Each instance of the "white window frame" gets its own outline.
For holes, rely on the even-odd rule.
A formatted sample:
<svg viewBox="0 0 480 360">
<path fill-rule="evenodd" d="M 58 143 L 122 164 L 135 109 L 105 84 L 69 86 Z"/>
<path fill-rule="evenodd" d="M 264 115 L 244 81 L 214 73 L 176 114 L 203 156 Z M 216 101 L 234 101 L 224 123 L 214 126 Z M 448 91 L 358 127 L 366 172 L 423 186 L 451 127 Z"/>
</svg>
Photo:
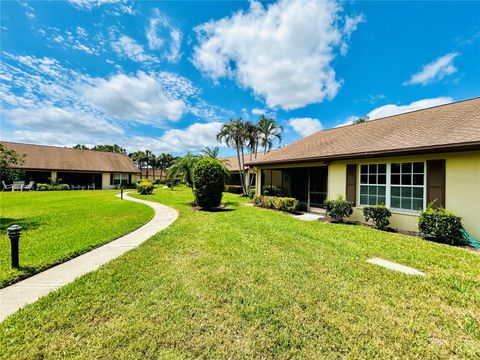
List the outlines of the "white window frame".
<svg viewBox="0 0 480 360">
<path fill-rule="evenodd" d="M 385 187 L 386 185 L 385 197 L 386 195 L 385 207 L 392 209 L 394 213 L 402 213 L 417 214 L 421 211 L 417 210 L 397 208 L 391 208 L 391 165 L 394 163 L 411 163 L 420 162 L 424 164 L 424 171 L 423 194 L 423 209 L 426 209 L 427 181 L 427 165 L 426 161 L 422 160 L 414 161 L 403 161 L 399 160 L 399 161 L 384 162 L 380 161 L 374 161 L 363 163 L 357 163 L 357 188 L 356 203 L 358 204 L 357 208 L 362 208 L 369 205 L 360 204 L 361 176 L 361 165 L 386 164 L 386 175 L 387 177 Z M 403 187 L 403 185 L 392 185 L 395 186 Z M 405 187 L 415 187 L 412 185 L 410 186 L 405 185 Z M 411 183 L 413 184 L 413 178 Z"/>
<path fill-rule="evenodd" d="M 129 179 L 128 173 L 113 173 L 113 178 L 112 185 L 118 186 L 122 185 L 122 180 L 125 180 L 125 184 L 128 184 L 128 177 Z M 119 182 L 117 185 L 116 180 L 120 181 Z"/>
</svg>

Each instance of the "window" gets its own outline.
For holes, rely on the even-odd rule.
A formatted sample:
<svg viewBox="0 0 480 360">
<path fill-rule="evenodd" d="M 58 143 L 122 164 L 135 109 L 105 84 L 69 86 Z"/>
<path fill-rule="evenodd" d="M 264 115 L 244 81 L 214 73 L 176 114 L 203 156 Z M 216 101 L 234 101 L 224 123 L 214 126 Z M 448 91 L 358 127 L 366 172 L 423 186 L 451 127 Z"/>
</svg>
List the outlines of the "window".
<svg viewBox="0 0 480 360">
<path fill-rule="evenodd" d="M 370 164 L 368 165 L 361 165 L 360 170 L 360 205 L 367 205 L 386 204 L 386 197 L 387 169 L 386 164 Z"/>
<path fill-rule="evenodd" d="M 377 164 L 368 164 L 360 166 L 360 194 L 359 205 L 372 205 L 383 204 L 390 208 L 415 211 L 423 209 L 424 205 L 425 173 L 425 166 L 424 162 L 411 162 L 407 163 Z"/>
<path fill-rule="evenodd" d="M 128 174 L 118 173 L 114 173 L 113 176 L 113 185 L 124 185 L 128 184 Z"/>
<path fill-rule="evenodd" d="M 399 209 L 412 210 L 416 210 L 423 209 L 424 191 L 424 162 L 415 162 L 413 163 L 395 163 L 391 164 L 391 200 L 390 207 Z"/>
</svg>

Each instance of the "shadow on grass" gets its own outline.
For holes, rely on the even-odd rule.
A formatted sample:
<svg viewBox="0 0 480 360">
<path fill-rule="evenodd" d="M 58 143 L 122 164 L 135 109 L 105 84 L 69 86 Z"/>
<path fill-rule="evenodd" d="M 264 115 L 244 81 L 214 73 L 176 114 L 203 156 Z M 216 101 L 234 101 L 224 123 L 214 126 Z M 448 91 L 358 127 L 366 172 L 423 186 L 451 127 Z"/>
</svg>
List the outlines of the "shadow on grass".
<svg viewBox="0 0 480 360">
<path fill-rule="evenodd" d="M 0 217 L 0 233 L 5 234 L 7 233 L 7 228 L 12 225 L 20 225 L 22 228 L 22 230 L 30 230 L 38 228 L 41 224 L 41 223 L 33 219 L 20 218 L 14 219 L 16 218 L 12 218 Z"/>
</svg>

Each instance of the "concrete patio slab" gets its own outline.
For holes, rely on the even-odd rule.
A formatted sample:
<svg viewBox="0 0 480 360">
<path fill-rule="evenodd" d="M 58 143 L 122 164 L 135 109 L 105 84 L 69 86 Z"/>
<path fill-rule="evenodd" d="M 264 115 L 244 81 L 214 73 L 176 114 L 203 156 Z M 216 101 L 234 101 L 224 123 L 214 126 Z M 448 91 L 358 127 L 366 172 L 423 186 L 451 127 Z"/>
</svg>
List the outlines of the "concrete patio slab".
<svg viewBox="0 0 480 360">
<path fill-rule="evenodd" d="M 294 218 L 305 221 L 316 221 L 322 218 L 325 218 L 325 215 L 320 214 L 316 213 L 304 213 L 300 215 L 292 215 Z"/>
<path fill-rule="evenodd" d="M 425 273 L 422 272 L 414 268 L 403 265 L 393 262 L 378 258 L 372 258 L 367 260 L 368 263 L 374 264 L 391 270 L 400 272 L 404 273 L 408 275 L 425 276 Z"/>
<path fill-rule="evenodd" d="M 174 222 L 178 216 L 177 211 L 159 203 L 137 199 L 124 194 L 124 199 L 145 204 L 153 208 L 155 212 L 154 217 L 147 223 L 136 230 L 111 242 L 100 247 L 24 280 L 0 290 L 0 321 L 2 321 L 7 317 L 26 305 L 34 302 L 43 296 L 73 281 L 77 278 L 97 269 L 111 260 L 116 258 L 139 245 Z"/>
</svg>

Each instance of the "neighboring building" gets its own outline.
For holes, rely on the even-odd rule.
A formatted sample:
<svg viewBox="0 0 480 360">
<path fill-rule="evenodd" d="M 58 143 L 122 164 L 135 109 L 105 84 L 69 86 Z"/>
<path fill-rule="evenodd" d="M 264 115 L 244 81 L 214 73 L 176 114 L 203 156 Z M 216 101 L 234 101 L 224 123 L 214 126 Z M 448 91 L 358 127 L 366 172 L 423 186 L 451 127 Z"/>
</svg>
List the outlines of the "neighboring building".
<svg viewBox="0 0 480 360">
<path fill-rule="evenodd" d="M 441 206 L 461 216 L 463 225 L 474 236 L 480 239 L 480 98 L 473 99 L 411 112 L 357 124 L 321 131 L 275 151 L 258 160 L 249 161 L 248 165 L 256 168 L 257 176 L 256 189 L 259 194 L 263 185 L 273 185 L 282 187 L 285 195 L 297 198 L 308 211 L 320 211 L 326 199 L 334 199 L 341 194 L 354 204 L 353 220 L 363 221 L 362 205 L 384 204 L 392 210 L 391 226 L 395 228 L 416 231 L 419 210 L 426 208 L 427 204 L 435 200 L 437 206 Z"/>
<path fill-rule="evenodd" d="M 121 184 L 135 184 L 139 171 L 130 158 L 124 154 L 67 148 L 7 142 L 2 142 L 2 144 L 20 154 L 25 154 L 25 163 L 14 168 L 24 171 L 24 178 L 25 182 L 34 181 L 37 183 L 44 183 L 57 182 L 72 185 L 77 185 L 84 186 L 94 184 L 96 189 L 111 189 Z"/>
<path fill-rule="evenodd" d="M 166 170 L 162 170 L 158 169 L 153 170 L 152 168 L 148 168 L 148 175 L 147 173 L 147 169 L 145 168 L 140 169 L 137 171 L 141 172 L 141 178 L 150 180 L 154 182 L 157 181 L 164 180 L 166 176 Z"/>
</svg>

